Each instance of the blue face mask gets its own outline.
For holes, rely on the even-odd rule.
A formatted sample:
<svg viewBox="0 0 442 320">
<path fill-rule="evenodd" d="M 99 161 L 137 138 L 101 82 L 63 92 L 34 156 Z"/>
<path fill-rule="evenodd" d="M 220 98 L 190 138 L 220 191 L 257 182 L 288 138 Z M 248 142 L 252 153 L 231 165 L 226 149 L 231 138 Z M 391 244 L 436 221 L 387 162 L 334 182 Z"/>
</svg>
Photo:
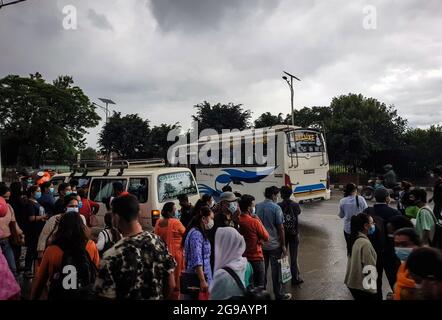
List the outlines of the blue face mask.
<svg viewBox="0 0 442 320">
<path fill-rule="evenodd" d="M 400 260 L 401 261 L 406 261 L 411 253 L 413 249 L 414 248 L 409 248 L 395 247 L 395 251 L 396 255 Z"/>
<path fill-rule="evenodd" d="M 83 206 L 83 205 L 82 201 L 79 201 L 78 203 L 78 207 L 80 210 Z"/>
<path fill-rule="evenodd" d="M 65 195 L 68 196 L 72 194 L 72 192 L 70 191 L 66 191 Z"/>
<path fill-rule="evenodd" d="M 229 204 L 229 208 L 228 208 L 229 210 L 232 214 L 236 212 L 237 210 L 237 203 L 235 202 L 230 202 Z"/>
<path fill-rule="evenodd" d="M 256 207 L 253 207 L 252 211 L 252 215 L 256 215 Z"/>
<path fill-rule="evenodd" d="M 371 225 L 370 229 L 368 231 L 368 235 L 373 235 L 375 232 L 376 228 L 374 224 L 372 225 Z"/>
<path fill-rule="evenodd" d="M 52 187 L 49 189 L 51 191 L 49 192 L 53 194 L 55 191 L 56 190 Z"/>
<path fill-rule="evenodd" d="M 42 194 L 41 192 L 35 192 L 35 199 L 37 199 L 37 200 L 41 198 Z"/>
</svg>

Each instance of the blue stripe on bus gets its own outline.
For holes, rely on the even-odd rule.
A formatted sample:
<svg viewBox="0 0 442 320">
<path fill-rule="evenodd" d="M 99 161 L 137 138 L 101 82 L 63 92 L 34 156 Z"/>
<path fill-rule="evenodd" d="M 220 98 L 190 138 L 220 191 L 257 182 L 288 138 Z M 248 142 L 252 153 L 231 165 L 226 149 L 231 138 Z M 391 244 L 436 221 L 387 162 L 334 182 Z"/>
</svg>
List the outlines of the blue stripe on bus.
<svg viewBox="0 0 442 320">
<path fill-rule="evenodd" d="M 292 192 L 296 193 L 299 193 L 313 191 L 321 190 L 326 189 L 326 186 L 322 183 L 320 184 L 309 185 L 303 186 L 299 186 L 295 187 L 294 191 Z"/>
</svg>

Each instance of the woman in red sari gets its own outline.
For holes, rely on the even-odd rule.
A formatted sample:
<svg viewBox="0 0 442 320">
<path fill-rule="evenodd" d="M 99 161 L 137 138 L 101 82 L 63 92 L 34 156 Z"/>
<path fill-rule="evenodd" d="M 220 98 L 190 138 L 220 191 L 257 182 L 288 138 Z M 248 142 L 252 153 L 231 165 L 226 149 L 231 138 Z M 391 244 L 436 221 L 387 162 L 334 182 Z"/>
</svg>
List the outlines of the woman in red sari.
<svg viewBox="0 0 442 320">
<path fill-rule="evenodd" d="M 180 293 L 180 276 L 184 268 L 184 263 L 182 243 L 182 238 L 185 233 L 185 228 L 179 219 L 175 218 L 176 207 L 173 202 L 169 202 L 164 205 L 161 214 L 163 218 L 156 223 L 154 231 L 166 244 L 170 253 L 174 258 L 176 260 L 177 266 L 174 271 L 176 287 L 172 296 L 174 300 L 178 300 Z"/>
</svg>

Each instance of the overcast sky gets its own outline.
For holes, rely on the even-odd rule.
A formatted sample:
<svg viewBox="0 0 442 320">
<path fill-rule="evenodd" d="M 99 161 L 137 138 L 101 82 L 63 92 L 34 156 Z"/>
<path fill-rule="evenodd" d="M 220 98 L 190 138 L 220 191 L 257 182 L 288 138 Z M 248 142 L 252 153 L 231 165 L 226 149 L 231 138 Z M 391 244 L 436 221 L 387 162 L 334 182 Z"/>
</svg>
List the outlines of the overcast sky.
<svg viewBox="0 0 442 320">
<path fill-rule="evenodd" d="M 410 125 L 423 127 L 442 122 L 442 1 L 438 0 L 230 0 L 59 0 L 30 0 L 0 9 L 0 77 L 10 74 L 26 75 L 38 71 L 49 81 L 61 74 L 73 75 L 75 81 L 94 102 L 100 97 L 111 98 L 119 104 L 115 108 L 123 113 L 138 113 L 155 124 L 180 122 L 185 127 L 189 127 L 194 105 L 203 101 L 241 103 L 253 112 L 254 119 L 265 111 L 290 113 L 289 88 L 281 78 L 282 70 L 286 70 L 300 77 L 303 81 L 296 84 L 295 107 L 328 105 L 333 97 L 351 92 L 374 97 L 388 104 L 394 104 L 401 115 L 409 120 Z M 77 9 L 78 26 L 76 30 L 63 29 L 63 7 L 72 3 Z M 364 19 L 373 27 L 372 10 L 367 5 L 375 6 L 377 15 L 377 29 L 363 28 Z M 96 147 L 98 128 L 91 130 L 87 140 L 90 146 Z"/>
</svg>

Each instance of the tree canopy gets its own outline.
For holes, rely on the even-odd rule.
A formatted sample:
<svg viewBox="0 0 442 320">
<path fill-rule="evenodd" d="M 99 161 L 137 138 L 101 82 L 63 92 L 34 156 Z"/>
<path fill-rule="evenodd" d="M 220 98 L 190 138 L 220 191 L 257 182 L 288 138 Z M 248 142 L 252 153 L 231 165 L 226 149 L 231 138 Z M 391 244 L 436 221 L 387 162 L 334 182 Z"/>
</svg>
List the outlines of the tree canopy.
<svg viewBox="0 0 442 320">
<path fill-rule="evenodd" d="M 251 117 L 251 111 L 242 109 L 242 104 L 235 104 L 231 103 L 225 104 L 217 103 L 219 104 L 212 105 L 206 101 L 193 107 L 198 111 L 195 115 L 192 115 L 193 120 L 198 122 L 198 133 L 205 129 L 214 129 L 220 133 L 223 129 L 235 129 L 244 130 L 249 126 Z"/>
<path fill-rule="evenodd" d="M 74 86 L 73 78 L 69 76 L 59 76 L 52 84 L 46 82 L 40 74 L 36 73 L 26 77 L 21 77 L 17 75 L 9 75 L 0 80 L 0 132 L 2 139 L 2 147 L 5 155 L 4 159 L 6 164 L 32 165 L 36 166 L 46 159 L 60 160 L 73 159 L 77 148 L 85 147 L 85 139 L 86 129 L 97 125 L 100 118 L 89 99 L 78 86 Z"/>
<path fill-rule="evenodd" d="M 138 158 L 144 153 L 146 138 L 149 135 L 150 131 L 149 121 L 143 119 L 136 114 L 129 114 L 122 117 L 121 112 L 114 112 L 112 116 L 110 117 L 100 133 L 98 142 L 101 147 L 101 151 L 104 153 L 107 151 L 116 153 L 119 157 L 127 159 L 133 159 Z"/>
</svg>

